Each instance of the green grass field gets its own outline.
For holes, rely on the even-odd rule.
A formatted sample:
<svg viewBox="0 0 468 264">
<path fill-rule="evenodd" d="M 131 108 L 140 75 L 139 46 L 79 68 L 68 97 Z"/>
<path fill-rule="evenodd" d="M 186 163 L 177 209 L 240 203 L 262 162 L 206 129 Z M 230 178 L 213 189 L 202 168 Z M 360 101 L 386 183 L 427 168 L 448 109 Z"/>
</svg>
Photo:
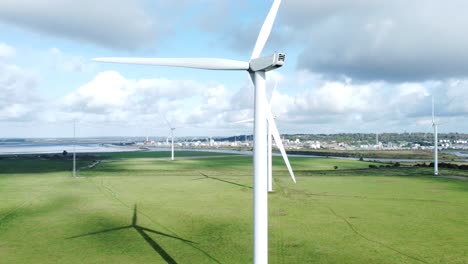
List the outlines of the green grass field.
<svg viewBox="0 0 468 264">
<path fill-rule="evenodd" d="M 0 160 L 0 263 L 252 263 L 252 158 L 247 156 L 233 156 L 201 154 L 195 159 L 185 158 L 174 161 L 167 160 L 168 152 L 151 156 L 130 153 L 109 155 L 93 169 L 79 170 L 79 178 L 70 177 L 71 161 L 31 160 Z M 468 181 L 431 177 L 431 168 L 368 168 L 371 163 L 327 158 L 292 158 L 291 162 L 299 183 L 293 184 L 280 157 L 274 157 L 274 193 L 269 194 L 269 263 L 468 263 Z M 443 175 L 467 176 L 466 172 L 442 170 Z M 88 162 L 80 162 L 79 166 L 85 167 Z"/>
<path fill-rule="evenodd" d="M 136 152 L 125 152 L 107 153 L 103 153 L 95 154 L 95 156 L 105 159 L 119 159 L 142 158 L 170 158 L 171 154 L 167 151 L 140 151 Z M 184 150 L 182 151 L 175 151 L 175 158 L 186 157 L 192 157 L 190 158 L 196 157 L 219 156 L 226 156 L 237 155 L 235 154 L 225 153 L 219 152 L 197 151 Z"/>
<path fill-rule="evenodd" d="M 426 159 L 430 160 L 433 159 L 433 152 L 430 150 L 346 150 L 324 149 L 313 150 L 309 149 L 304 149 L 302 150 L 297 150 L 289 151 L 289 153 L 297 154 L 312 155 L 324 156 L 337 157 L 349 157 L 360 158 L 360 157 L 372 159 L 373 158 L 400 159 Z M 446 161 L 458 160 L 459 158 L 455 155 L 449 151 L 439 152 L 439 160 L 441 161 L 445 160 Z"/>
</svg>

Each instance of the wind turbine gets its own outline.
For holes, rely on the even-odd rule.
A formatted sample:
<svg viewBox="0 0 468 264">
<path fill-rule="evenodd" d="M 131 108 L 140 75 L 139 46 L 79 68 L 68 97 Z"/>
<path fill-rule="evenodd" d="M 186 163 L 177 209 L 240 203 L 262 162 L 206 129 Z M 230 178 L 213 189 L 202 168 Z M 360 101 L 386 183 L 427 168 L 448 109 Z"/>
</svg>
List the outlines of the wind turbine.
<svg viewBox="0 0 468 264">
<path fill-rule="evenodd" d="M 173 127 L 171 124 L 163 114 L 161 114 L 163 117 L 171 132 L 171 159 L 173 162 L 174 158 L 174 131 L 176 128 L 177 127 Z"/>
<path fill-rule="evenodd" d="M 73 126 L 73 167 L 72 176 L 75 177 L 76 177 L 76 121 L 74 121 Z"/>
<path fill-rule="evenodd" d="M 434 175 L 437 176 L 438 176 L 439 172 L 438 171 L 438 130 L 438 125 L 435 121 L 434 101 L 434 95 L 432 95 L 432 124 L 434 131 Z"/>
<path fill-rule="evenodd" d="M 253 158 L 254 184 L 254 200 L 253 204 L 254 210 L 254 263 L 260 264 L 268 263 L 268 194 L 267 161 L 268 157 L 267 144 L 267 120 L 273 124 L 275 124 L 271 114 L 267 114 L 266 85 L 266 72 L 273 70 L 280 67 L 284 64 L 285 54 L 281 53 L 275 53 L 269 56 L 264 57 L 260 57 L 262 51 L 267 41 L 272 29 L 281 1 L 282 0 L 274 0 L 274 1 L 261 29 L 249 61 L 242 61 L 214 58 L 119 58 L 115 57 L 111 58 L 96 58 L 95 61 L 113 63 L 139 64 L 193 68 L 211 70 L 240 70 L 248 72 L 254 85 L 254 96 L 255 100 L 254 107 L 254 153 Z"/>
<path fill-rule="evenodd" d="M 149 144 L 149 130 L 151 129 L 147 128 L 146 131 L 146 139 L 145 144 Z"/>
</svg>

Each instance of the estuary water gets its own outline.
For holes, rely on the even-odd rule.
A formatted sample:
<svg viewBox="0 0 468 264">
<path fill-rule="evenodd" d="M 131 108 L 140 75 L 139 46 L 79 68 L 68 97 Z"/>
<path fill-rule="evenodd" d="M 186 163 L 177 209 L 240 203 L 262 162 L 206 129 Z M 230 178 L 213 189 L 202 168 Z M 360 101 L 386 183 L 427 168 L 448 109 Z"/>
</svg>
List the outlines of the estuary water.
<svg viewBox="0 0 468 264">
<path fill-rule="evenodd" d="M 92 142 L 79 142 L 75 144 L 71 142 L 0 142 L 0 155 L 27 154 L 44 154 L 61 153 L 64 151 L 71 153 L 75 151 L 78 153 L 92 153 L 111 152 L 134 151 L 138 150 L 138 147 L 134 146 L 120 146 L 112 144 Z"/>
</svg>

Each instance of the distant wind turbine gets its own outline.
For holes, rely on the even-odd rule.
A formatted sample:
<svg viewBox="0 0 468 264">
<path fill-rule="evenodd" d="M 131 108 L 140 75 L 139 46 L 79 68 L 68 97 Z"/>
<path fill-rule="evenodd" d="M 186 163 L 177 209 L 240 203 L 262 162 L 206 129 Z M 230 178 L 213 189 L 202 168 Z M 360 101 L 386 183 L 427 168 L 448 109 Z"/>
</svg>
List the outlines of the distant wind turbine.
<svg viewBox="0 0 468 264">
<path fill-rule="evenodd" d="M 165 121 L 171 132 L 171 159 L 173 162 L 174 158 L 174 131 L 176 128 L 177 127 L 173 127 L 171 124 L 163 114 L 161 114 L 163 117 Z"/>
<path fill-rule="evenodd" d="M 151 129 L 147 128 L 146 131 L 146 139 L 145 143 L 148 144 L 149 142 L 149 130 Z"/>
<path fill-rule="evenodd" d="M 254 263 L 261 264 L 268 263 L 268 194 L 267 161 L 268 157 L 267 144 L 267 121 L 274 125 L 273 117 L 267 113 L 266 86 L 265 81 L 267 72 L 280 67 L 284 64 L 285 54 L 279 53 L 264 57 L 260 57 L 262 51 L 270 35 L 281 1 L 282 0 L 274 0 L 274 1 L 261 29 L 249 61 L 242 61 L 214 58 L 115 58 L 96 58 L 95 61 L 113 63 L 140 64 L 166 66 L 182 67 L 213 70 L 233 70 L 237 71 L 242 70 L 249 73 L 255 88 L 254 121 L 254 155 L 253 159 L 254 169 L 254 213 Z"/>
<path fill-rule="evenodd" d="M 436 177 L 439 173 L 438 168 L 438 125 L 435 121 L 434 99 L 434 95 L 432 95 L 432 124 L 434 131 L 434 174 Z"/>
<path fill-rule="evenodd" d="M 76 121 L 74 121 L 73 126 L 73 167 L 72 176 L 75 177 L 76 177 Z"/>
</svg>

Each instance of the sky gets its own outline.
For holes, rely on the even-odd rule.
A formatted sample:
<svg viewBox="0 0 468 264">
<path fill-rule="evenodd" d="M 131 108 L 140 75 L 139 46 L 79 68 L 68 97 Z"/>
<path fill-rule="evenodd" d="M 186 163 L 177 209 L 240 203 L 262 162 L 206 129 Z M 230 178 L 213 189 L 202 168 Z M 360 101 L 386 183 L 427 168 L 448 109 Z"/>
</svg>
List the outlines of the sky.
<svg viewBox="0 0 468 264">
<path fill-rule="evenodd" d="M 166 136 L 170 133 L 164 118 L 175 127 L 177 136 L 226 136 L 252 133 L 252 125 L 234 122 L 253 117 L 253 87 L 247 72 L 210 71 L 152 66 L 101 64 L 91 61 L 96 57 L 218 57 L 245 61 L 249 59 L 262 23 L 272 4 L 272 0 L 190 0 L 172 1 L 150 0 L 1 0 L 0 5 L 0 137 L 71 137 L 75 121 L 78 136 Z M 342 133 L 431 132 L 431 95 L 435 100 L 435 110 L 440 132 L 468 132 L 468 35 L 466 31 L 468 2 L 463 0 L 396 0 L 392 1 L 374 0 L 283 0 L 271 36 L 261 55 L 267 56 L 275 52 L 287 53 L 284 67 L 267 73 L 267 87 L 272 109 L 281 133 Z"/>
</svg>

